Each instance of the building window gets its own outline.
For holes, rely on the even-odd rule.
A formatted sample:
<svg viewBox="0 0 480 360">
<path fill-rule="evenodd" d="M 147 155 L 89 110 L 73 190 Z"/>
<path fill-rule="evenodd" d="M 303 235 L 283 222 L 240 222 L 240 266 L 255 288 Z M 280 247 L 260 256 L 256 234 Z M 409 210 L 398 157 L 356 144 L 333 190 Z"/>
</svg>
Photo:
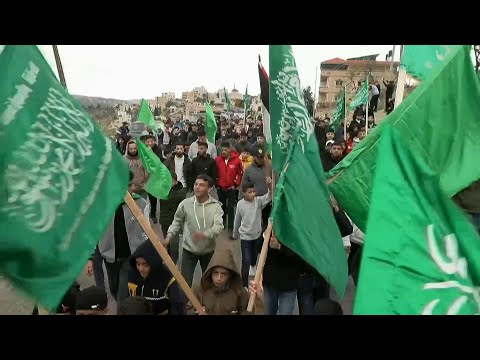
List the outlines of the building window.
<svg viewBox="0 0 480 360">
<path fill-rule="evenodd" d="M 335 83 L 337 87 L 338 86 L 343 86 L 343 81 L 339 79 L 337 79 Z"/>
</svg>

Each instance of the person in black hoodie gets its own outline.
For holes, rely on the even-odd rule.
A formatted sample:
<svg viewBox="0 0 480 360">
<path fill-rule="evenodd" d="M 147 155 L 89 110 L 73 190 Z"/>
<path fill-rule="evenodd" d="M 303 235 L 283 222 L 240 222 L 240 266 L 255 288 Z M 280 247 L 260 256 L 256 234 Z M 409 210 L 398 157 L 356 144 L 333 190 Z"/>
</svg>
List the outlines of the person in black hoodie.
<svg viewBox="0 0 480 360">
<path fill-rule="evenodd" d="M 172 186 L 169 194 L 167 200 L 160 200 L 160 222 L 162 230 L 163 236 L 166 237 L 168 229 L 173 222 L 174 216 L 179 204 L 186 198 L 186 189 L 184 188 L 182 183 L 177 181 L 177 175 L 173 172 L 171 172 L 172 180 Z M 167 247 L 168 252 L 175 264 L 178 260 L 179 254 L 179 237 L 174 237 Z"/>
<path fill-rule="evenodd" d="M 263 273 L 264 303 L 265 311 L 265 315 L 292 315 L 297 294 L 297 281 L 305 265 L 304 261 L 296 254 L 284 245 L 279 243 L 272 232 L 269 244 L 270 248 L 265 263 Z"/>
<path fill-rule="evenodd" d="M 198 142 L 198 156 L 193 159 L 191 163 L 190 170 L 190 175 L 191 179 L 196 179 L 198 175 L 204 174 L 210 177 L 215 183 L 217 180 L 217 169 L 215 161 L 207 153 L 208 147 L 208 143 Z M 213 187 L 210 195 L 216 199 L 218 198 L 215 187 Z M 188 192 L 193 192 L 193 185 L 189 184 Z"/>
<path fill-rule="evenodd" d="M 151 303 L 155 314 L 186 315 L 186 299 L 177 282 L 163 263 L 161 258 L 149 240 L 147 240 L 139 246 L 129 259 L 130 269 L 128 276 L 128 288 L 130 297 L 143 297 Z"/>
</svg>

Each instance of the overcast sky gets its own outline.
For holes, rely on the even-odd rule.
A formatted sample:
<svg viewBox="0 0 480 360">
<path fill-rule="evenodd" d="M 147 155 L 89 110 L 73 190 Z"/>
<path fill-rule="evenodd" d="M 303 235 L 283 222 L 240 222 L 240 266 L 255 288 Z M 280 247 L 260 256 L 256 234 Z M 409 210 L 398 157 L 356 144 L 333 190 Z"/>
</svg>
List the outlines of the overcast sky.
<svg viewBox="0 0 480 360">
<path fill-rule="evenodd" d="M 181 97 L 181 92 L 190 90 L 197 86 L 205 86 L 210 93 L 224 87 L 230 92 L 234 85 L 243 94 L 248 83 L 249 94 L 256 95 L 260 92 L 257 65 L 258 54 L 261 55 L 263 65 L 268 71 L 268 45 L 59 45 L 59 50 L 69 92 L 73 94 L 121 99 L 153 98 L 167 91 L 174 91 L 177 97 Z M 315 85 L 316 69 L 322 61 L 337 57 L 347 58 L 380 53 L 378 60 L 385 60 L 385 56 L 394 45 L 292 45 L 299 72 L 302 87 L 311 86 L 312 90 Z M 40 49 L 56 72 L 55 62 L 51 45 L 39 45 Z M 395 60 L 399 60 L 399 46 L 397 46 Z"/>
</svg>

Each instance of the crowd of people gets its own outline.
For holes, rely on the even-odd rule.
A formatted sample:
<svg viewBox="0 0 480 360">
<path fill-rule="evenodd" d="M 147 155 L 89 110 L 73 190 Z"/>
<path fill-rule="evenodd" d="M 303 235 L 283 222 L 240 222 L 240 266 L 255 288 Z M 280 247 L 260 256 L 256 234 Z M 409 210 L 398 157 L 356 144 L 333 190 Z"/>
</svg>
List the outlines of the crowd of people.
<svg viewBox="0 0 480 360">
<path fill-rule="evenodd" d="M 138 140 L 131 139 L 126 125 L 119 129 L 116 141 L 118 151 L 123 155 L 130 169 L 129 190 L 140 209 L 153 224 L 159 223 L 164 237 L 163 244 L 174 262 L 179 262 L 180 242 L 182 246 L 180 271 L 202 306 L 202 311 L 195 310 L 158 254 L 128 207 L 123 203 L 119 205 L 105 233 L 85 267 L 85 272 L 94 278 L 96 286 L 81 291 L 76 283 L 67 292 L 57 313 L 100 314 L 108 313 L 103 266 L 106 270 L 110 293 L 117 303 L 117 314 L 223 315 L 246 314 L 249 294 L 255 294 L 254 314 L 291 315 L 297 300 L 299 315 L 326 314 L 342 314 L 342 307 L 330 297 L 330 287 L 320 274 L 295 253 L 276 239 L 274 231 L 270 236 L 268 254 L 260 282 L 256 283 L 252 280 L 271 211 L 273 174 L 264 136 L 261 117 L 255 121 L 233 118 L 219 121 L 214 143 L 208 142 L 202 120 L 195 124 L 167 122 L 165 129 L 155 134 L 146 130 Z M 324 171 L 329 173 L 366 135 L 365 107 L 358 107 L 349 125 L 332 128 L 328 117 L 316 120 L 315 132 Z M 159 200 L 144 191 L 148 175 L 139 158 L 136 141 L 143 141 L 159 158 L 171 172 L 172 184 L 168 198 Z M 357 282 L 364 235 L 331 196 L 330 205 L 342 237 L 348 260 L 349 275 Z M 469 212 L 478 229 L 479 208 L 467 203 L 471 192 L 480 193 L 478 182 L 456 196 L 456 202 Z M 240 241 L 241 257 L 240 264 L 236 264 L 231 248 L 217 247 L 217 240 Z M 203 274 L 199 283 L 193 287 L 193 277 L 198 262 Z M 371 130 L 375 125 L 373 110 L 368 126 Z"/>
<path fill-rule="evenodd" d="M 269 240 L 269 251 L 260 283 L 253 283 L 251 277 L 255 274 L 258 257 L 271 210 L 273 187 L 271 164 L 264 137 L 262 118 L 244 120 L 235 117 L 218 120 L 215 142 L 208 141 L 202 119 L 193 124 L 169 121 L 156 135 L 148 127 L 137 140 L 131 138 L 127 123 L 118 129 L 115 145 L 128 164 L 130 172 L 129 190 L 140 209 L 153 225 L 159 223 L 163 234 L 163 243 L 173 261 L 177 264 L 182 243 L 180 271 L 204 309 L 200 313 L 193 308 L 125 203 L 119 205 L 105 233 L 85 267 L 85 272 L 94 278 L 96 287 L 84 290 L 90 297 L 93 309 L 99 314 L 106 313 L 105 267 L 110 293 L 117 303 L 117 314 L 196 314 L 205 315 L 246 314 L 249 294 L 256 294 L 254 314 L 283 315 L 293 314 L 296 299 L 300 315 L 342 313 L 341 306 L 330 298 L 330 288 L 324 279 L 300 257 L 276 240 L 274 232 Z M 144 191 L 148 175 L 139 158 L 136 141 L 141 141 L 152 150 L 170 171 L 172 178 L 172 186 L 167 199 L 158 199 Z M 332 197 L 332 211 L 343 236 L 346 252 L 351 252 L 353 247 L 348 240 L 353 231 L 353 225 Z M 216 247 L 220 238 L 230 241 L 239 241 L 241 252 L 241 264 L 236 264 L 230 247 Z M 71 295 L 62 301 L 61 312 L 72 313 Z M 193 278 L 198 262 L 203 274 L 200 283 L 194 287 Z M 324 148 L 335 134 L 325 133 Z M 325 127 L 323 120 L 318 122 L 317 137 Z M 330 154 L 342 156 L 333 145 Z"/>
</svg>

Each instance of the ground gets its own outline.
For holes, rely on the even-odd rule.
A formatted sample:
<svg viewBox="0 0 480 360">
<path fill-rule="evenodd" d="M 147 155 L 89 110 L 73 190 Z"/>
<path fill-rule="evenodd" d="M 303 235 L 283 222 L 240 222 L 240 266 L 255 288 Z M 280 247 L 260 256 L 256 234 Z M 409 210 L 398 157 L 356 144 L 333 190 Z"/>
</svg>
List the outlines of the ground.
<svg viewBox="0 0 480 360">
<path fill-rule="evenodd" d="M 31 314 L 34 304 L 25 297 L 17 292 L 4 280 L 0 278 L 0 315 L 27 315 Z M 241 253 L 239 241 L 235 241 L 229 240 L 226 236 L 225 232 L 219 237 L 217 247 L 227 247 L 231 248 L 234 255 L 235 262 L 240 265 Z M 350 278 L 344 299 L 341 303 L 345 315 L 351 315 L 352 311 L 354 291 L 354 286 Z M 82 288 L 88 287 L 94 285 L 93 277 L 88 277 L 82 273 L 77 279 Z M 109 313 L 116 314 L 116 303 L 109 295 Z M 199 281 L 201 274 L 200 266 L 197 264 L 194 280 L 194 284 Z M 162 234 L 158 225 L 153 225 L 157 234 Z M 293 313 L 298 314 L 298 309 L 296 305 Z M 337 299 L 336 295 L 332 293 L 332 298 Z M 179 265 L 181 261 L 181 254 L 180 256 Z"/>
</svg>

